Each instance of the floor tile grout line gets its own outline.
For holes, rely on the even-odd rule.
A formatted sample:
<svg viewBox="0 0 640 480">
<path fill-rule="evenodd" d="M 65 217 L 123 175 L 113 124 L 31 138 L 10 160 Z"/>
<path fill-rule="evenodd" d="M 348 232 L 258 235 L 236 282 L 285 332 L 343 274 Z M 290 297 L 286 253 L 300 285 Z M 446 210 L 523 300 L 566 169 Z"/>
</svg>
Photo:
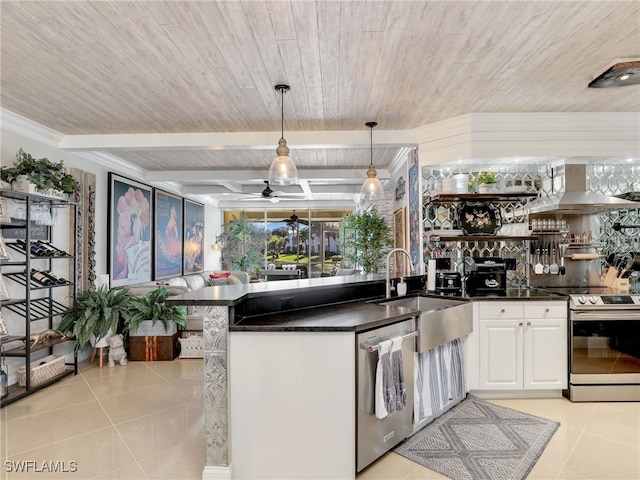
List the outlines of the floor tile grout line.
<svg viewBox="0 0 640 480">
<path fill-rule="evenodd" d="M 129 453 L 136 464 L 144 476 L 144 480 L 149 480 L 149 478 L 139 461 L 124 438 L 113 419 L 109 414 L 102 402 L 97 396 L 91 386 L 87 383 L 88 387 L 90 388 L 96 399 L 101 408 L 111 424 L 121 442 Z M 112 470 L 113 472 L 117 471 L 120 467 Z M 128 373 L 125 371 L 121 374 L 125 375 Z M 125 392 L 127 394 L 131 392 Z M 110 398 L 109 396 L 104 398 Z M 138 391 L 139 389 L 133 390 Z"/>
</svg>

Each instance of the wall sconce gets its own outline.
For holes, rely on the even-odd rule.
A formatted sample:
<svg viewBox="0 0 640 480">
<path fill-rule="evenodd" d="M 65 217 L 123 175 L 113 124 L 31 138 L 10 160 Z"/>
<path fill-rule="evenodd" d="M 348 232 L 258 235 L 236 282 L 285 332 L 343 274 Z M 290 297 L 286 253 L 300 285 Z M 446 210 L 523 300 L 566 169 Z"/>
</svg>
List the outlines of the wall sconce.
<svg viewBox="0 0 640 480">
<path fill-rule="evenodd" d="M 216 252 L 217 252 L 221 251 L 222 247 L 221 243 L 220 242 L 220 237 L 218 236 L 216 236 L 216 238 L 215 242 L 211 245 L 211 249 Z"/>
</svg>

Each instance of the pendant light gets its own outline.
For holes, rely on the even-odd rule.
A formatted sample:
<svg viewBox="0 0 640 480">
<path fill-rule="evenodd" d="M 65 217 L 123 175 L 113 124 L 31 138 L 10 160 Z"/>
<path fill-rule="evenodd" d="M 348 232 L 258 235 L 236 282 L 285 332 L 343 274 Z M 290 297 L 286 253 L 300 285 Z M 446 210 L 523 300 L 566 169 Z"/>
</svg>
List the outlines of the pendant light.
<svg viewBox="0 0 640 480">
<path fill-rule="evenodd" d="M 277 156 L 272 162 L 269 171 L 269 183 L 275 185 L 291 185 L 299 183 L 299 179 L 297 169 L 293 161 L 289 156 L 290 151 L 284 138 L 284 93 L 290 90 L 289 85 L 280 84 L 275 86 L 275 90 L 281 92 L 281 136 L 276 150 Z"/>
<path fill-rule="evenodd" d="M 373 141 L 372 136 L 374 127 L 377 126 L 377 122 L 367 122 L 365 125 L 371 129 L 370 147 L 371 151 L 370 158 L 370 164 L 367 171 L 367 178 L 363 183 L 361 189 L 361 200 L 373 201 L 383 196 L 383 185 L 377 177 L 377 173 L 374 165 L 373 164 Z"/>
</svg>

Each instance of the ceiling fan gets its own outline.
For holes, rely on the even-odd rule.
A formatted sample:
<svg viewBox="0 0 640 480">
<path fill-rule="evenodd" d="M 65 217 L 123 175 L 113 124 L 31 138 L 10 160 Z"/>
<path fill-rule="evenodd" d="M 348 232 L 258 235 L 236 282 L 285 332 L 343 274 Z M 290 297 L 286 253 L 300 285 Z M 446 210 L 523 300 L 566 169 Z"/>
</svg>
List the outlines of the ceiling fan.
<svg viewBox="0 0 640 480">
<path fill-rule="evenodd" d="M 259 198 L 268 200 L 274 203 L 279 202 L 280 198 L 284 198 L 290 195 L 282 191 L 272 190 L 269 184 L 268 180 L 263 181 L 266 185 L 264 189 L 259 193 L 247 193 L 250 197 L 243 200 L 255 200 L 257 196 Z"/>
<path fill-rule="evenodd" d="M 288 218 L 283 219 L 282 221 L 288 223 L 286 224 L 290 225 L 300 224 L 308 226 L 309 224 L 308 220 L 300 219 L 296 214 L 294 209 L 292 215 Z"/>
</svg>

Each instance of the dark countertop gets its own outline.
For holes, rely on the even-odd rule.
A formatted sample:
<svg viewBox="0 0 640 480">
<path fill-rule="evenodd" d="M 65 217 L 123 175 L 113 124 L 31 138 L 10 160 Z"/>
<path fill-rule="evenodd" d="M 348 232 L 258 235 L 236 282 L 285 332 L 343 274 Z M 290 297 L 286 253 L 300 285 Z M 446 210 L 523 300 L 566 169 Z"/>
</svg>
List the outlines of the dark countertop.
<svg viewBox="0 0 640 480">
<path fill-rule="evenodd" d="M 272 281 L 235 285 L 212 286 L 171 297 L 167 300 L 167 304 L 180 305 L 222 305 L 233 306 L 248 298 L 261 296 L 294 294 L 306 289 L 312 288 L 317 292 L 325 289 L 329 290 L 341 286 L 356 284 L 364 285 L 385 283 L 385 274 L 370 274 L 368 275 L 353 275 L 294 280 Z"/>
<path fill-rule="evenodd" d="M 419 311 L 410 308 L 380 305 L 370 300 L 383 299 L 385 274 L 371 274 L 253 283 L 249 284 L 208 287 L 169 298 L 166 303 L 176 305 L 227 305 L 235 310 L 229 327 L 230 331 L 314 331 L 359 332 L 379 327 L 419 315 Z M 505 295 L 465 297 L 442 295 L 414 291 L 407 296 L 423 295 L 456 300 L 479 301 L 545 301 L 553 300 L 566 301 L 567 297 L 529 289 L 509 289 Z M 350 296 L 352 292 L 358 296 Z M 338 298 L 339 294 L 346 298 Z"/>
<path fill-rule="evenodd" d="M 371 302 L 357 301 L 273 314 L 244 319 L 229 327 L 230 331 L 259 331 L 263 332 L 276 331 L 295 331 L 360 332 L 387 325 L 419 315 L 420 311 L 405 307 L 396 307 L 381 305 Z"/>
<path fill-rule="evenodd" d="M 565 301 L 569 300 L 566 296 L 545 292 L 527 289 L 508 289 L 505 295 L 492 295 L 468 297 L 471 300 L 475 302 L 480 301 L 512 301 L 516 300 L 537 301 L 548 301 L 552 300 L 559 301 Z"/>
</svg>

